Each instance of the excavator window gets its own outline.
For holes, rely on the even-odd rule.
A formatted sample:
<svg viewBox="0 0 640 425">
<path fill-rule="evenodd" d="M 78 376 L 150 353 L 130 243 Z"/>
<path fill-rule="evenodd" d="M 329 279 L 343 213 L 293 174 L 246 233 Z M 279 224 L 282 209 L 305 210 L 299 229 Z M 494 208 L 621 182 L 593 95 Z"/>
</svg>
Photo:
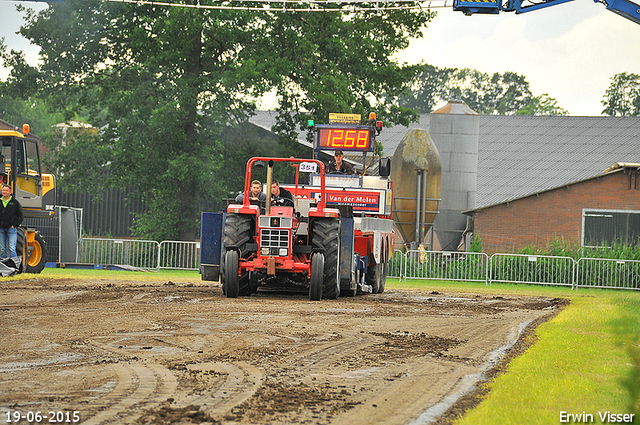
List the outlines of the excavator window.
<svg viewBox="0 0 640 425">
<path fill-rule="evenodd" d="M 26 152 L 26 159 L 27 173 L 30 175 L 40 175 L 40 165 L 38 151 L 37 143 L 34 141 L 25 141 Z"/>
</svg>

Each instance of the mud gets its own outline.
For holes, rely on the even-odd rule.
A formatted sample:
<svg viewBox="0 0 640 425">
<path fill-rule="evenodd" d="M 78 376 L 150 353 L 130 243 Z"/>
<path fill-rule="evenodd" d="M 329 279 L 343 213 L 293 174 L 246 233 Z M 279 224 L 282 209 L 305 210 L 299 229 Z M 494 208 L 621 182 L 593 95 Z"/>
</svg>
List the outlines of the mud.
<svg viewBox="0 0 640 425">
<path fill-rule="evenodd" d="M 523 336 L 541 322 L 555 315 L 566 302 L 558 299 L 392 290 L 379 294 L 310 302 L 304 294 L 267 292 L 236 299 L 224 298 L 219 285 L 206 282 L 156 282 L 37 279 L 0 283 L 0 382 L 0 421 L 5 422 L 18 413 L 41 412 L 45 424 L 65 416 L 86 424 L 292 424 L 404 424 L 445 423 L 479 401 L 483 390 L 474 392 L 476 381 L 497 374 L 512 354 L 522 352 Z"/>
</svg>

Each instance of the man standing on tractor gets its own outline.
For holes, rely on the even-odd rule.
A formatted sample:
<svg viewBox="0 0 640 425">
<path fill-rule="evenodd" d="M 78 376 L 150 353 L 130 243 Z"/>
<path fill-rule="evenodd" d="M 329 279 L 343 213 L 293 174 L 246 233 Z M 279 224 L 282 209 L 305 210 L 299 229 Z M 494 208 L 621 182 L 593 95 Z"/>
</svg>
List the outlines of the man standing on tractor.
<svg viewBox="0 0 640 425">
<path fill-rule="evenodd" d="M 294 207 L 295 203 L 294 198 L 291 192 L 286 189 L 279 186 L 278 180 L 274 178 L 272 181 L 271 189 L 272 197 L 272 201 L 273 205 L 282 206 L 287 206 Z"/>
<path fill-rule="evenodd" d="M 342 151 L 337 150 L 334 155 L 334 161 L 329 162 L 326 168 L 326 173 L 336 173 L 340 174 L 351 175 L 355 174 L 353 166 L 347 162 L 344 161 L 344 155 Z"/>
<path fill-rule="evenodd" d="M 22 207 L 18 200 L 11 196 L 12 192 L 11 187 L 6 184 L 2 184 L 2 196 L 0 210 L 0 247 L 1 251 L 0 258 L 4 259 L 8 257 L 12 258 L 17 256 L 16 248 L 17 244 L 17 229 L 22 222 L 23 216 Z"/>
</svg>

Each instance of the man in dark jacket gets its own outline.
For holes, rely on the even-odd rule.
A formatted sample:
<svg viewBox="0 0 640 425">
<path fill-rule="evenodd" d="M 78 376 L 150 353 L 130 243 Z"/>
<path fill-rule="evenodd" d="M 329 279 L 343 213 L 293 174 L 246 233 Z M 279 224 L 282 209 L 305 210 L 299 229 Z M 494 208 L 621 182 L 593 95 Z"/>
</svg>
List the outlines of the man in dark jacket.
<svg viewBox="0 0 640 425">
<path fill-rule="evenodd" d="M 276 206 L 287 206 L 294 207 L 295 203 L 294 198 L 291 192 L 284 188 L 280 187 L 278 180 L 274 178 L 272 181 L 271 191 L 272 195 L 272 204 Z"/>
<path fill-rule="evenodd" d="M 11 195 L 12 191 L 9 185 L 4 184 L 2 187 L 2 196 L 0 206 L 0 250 L 1 248 L 0 258 L 17 257 L 16 249 L 17 241 L 17 229 L 22 222 L 23 218 L 22 205 Z"/>
</svg>

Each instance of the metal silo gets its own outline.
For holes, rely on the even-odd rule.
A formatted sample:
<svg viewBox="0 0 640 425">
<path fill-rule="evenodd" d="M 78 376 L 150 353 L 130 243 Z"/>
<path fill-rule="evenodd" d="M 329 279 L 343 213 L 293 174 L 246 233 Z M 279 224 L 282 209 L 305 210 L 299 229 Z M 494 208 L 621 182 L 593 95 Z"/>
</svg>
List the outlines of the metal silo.
<svg viewBox="0 0 640 425">
<path fill-rule="evenodd" d="M 460 212 L 475 208 L 477 188 L 477 174 L 479 131 L 479 115 L 462 101 L 450 101 L 447 105 L 431 113 L 429 132 L 440 154 L 442 166 L 442 174 L 440 211 L 435 220 L 434 225 L 435 234 L 442 250 L 449 251 L 457 250 L 467 223 L 467 217 Z"/>
<path fill-rule="evenodd" d="M 410 129 L 396 150 L 392 159 L 391 176 L 394 183 L 394 198 L 393 217 L 405 243 L 412 242 L 416 245 L 422 243 L 425 232 L 429 230 L 437 213 L 440 199 L 441 166 L 439 153 L 433 141 L 426 130 L 416 129 Z"/>
</svg>

